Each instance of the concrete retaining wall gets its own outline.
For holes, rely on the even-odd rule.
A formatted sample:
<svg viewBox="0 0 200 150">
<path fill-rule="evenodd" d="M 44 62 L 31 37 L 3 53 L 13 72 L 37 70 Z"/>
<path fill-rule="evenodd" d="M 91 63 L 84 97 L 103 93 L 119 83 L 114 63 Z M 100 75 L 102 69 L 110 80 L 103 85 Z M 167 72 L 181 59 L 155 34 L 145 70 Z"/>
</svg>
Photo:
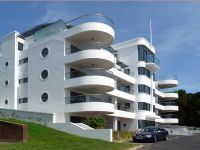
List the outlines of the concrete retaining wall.
<svg viewBox="0 0 200 150">
<path fill-rule="evenodd" d="M 19 124 L 12 123 L 4 121 L 1 121 L 0 119 L 0 141 L 4 141 L 9 142 L 14 141 L 18 142 L 19 141 L 26 142 L 28 139 L 28 131 L 27 126 Z"/>
<path fill-rule="evenodd" d="M 112 142 L 112 129 L 101 129 L 89 130 L 85 130 L 78 127 L 69 122 L 70 123 L 48 123 L 47 126 L 63 132 L 69 133 L 79 136 L 87 137 L 97 139 L 99 139 Z"/>
<path fill-rule="evenodd" d="M 56 120 L 55 114 L 45 113 L 36 112 L 24 111 L 19 110 L 5 109 L 0 108 L 0 117 L 5 118 L 11 118 L 20 120 L 24 120 L 24 121 L 37 123 L 42 124 L 47 124 L 49 122 L 55 122 Z"/>
</svg>

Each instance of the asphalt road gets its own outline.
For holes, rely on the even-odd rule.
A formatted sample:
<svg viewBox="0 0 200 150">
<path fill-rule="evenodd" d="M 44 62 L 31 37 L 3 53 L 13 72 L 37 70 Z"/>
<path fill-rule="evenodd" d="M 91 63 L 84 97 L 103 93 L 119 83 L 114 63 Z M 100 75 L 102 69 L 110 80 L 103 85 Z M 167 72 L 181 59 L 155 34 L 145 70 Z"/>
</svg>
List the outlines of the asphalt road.
<svg viewBox="0 0 200 150">
<path fill-rule="evenodd" d="M 196 135 L 192 136 L 170 136 L 168 141 L 160 141 L 156 143 L 143 143 L 144 145 L 145 146 L 139 149 L 140 150 L 200 150 L 200 135 Z"/>
</svg>

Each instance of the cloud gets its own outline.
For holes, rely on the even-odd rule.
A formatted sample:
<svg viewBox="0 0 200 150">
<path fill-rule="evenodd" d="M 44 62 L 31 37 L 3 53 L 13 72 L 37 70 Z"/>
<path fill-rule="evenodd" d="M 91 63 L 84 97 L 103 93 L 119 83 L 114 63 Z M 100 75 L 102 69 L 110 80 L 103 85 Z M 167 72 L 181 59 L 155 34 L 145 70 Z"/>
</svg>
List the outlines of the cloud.
<svg viewBox="0 0 200 150">
<path fill-rule="evenodd" d="M 163 40 L 158 42 L 157 47 L 159 48 L 160 54 L 161 56 L 165 56 L 169 57 L 177 53 L 194 54 L 192 55 L 200 56 L 200 46 L 199 46 L 196 44 L 200 42 L 200 25 L 199 27 L 200 21 L 200 17 L 199 13 L 195 15 L 188 15 L 184 16 L 184 23 L 181 23 L 174 27 L 170 28 L 164 32 L 163 31 L 163 36 L 164 36 Z"/>
<path fill-rule="evenodd" d="M 45 12 L 43 16 L 39 19 L 38 23 L 52 22 L 56 21 L 60 19 L 62 19 L 66 21 L 70 20 L 76 17 L 77 17 L 75 12 L 68 8 L 66 4 L 67 3 L 61 2 L 57 3 L 57 2 L 55 3 L 51 3 L 46 5 Z"/>
</svg>

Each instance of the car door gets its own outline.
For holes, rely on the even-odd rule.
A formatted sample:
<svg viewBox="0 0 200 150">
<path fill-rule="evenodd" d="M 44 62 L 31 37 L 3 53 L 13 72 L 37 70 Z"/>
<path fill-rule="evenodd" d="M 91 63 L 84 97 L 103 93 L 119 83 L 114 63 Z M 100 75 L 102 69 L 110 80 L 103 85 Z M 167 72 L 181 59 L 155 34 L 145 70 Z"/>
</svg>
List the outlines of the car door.
<svg viewBox="0 0 200 150">
<path fill-rule="evenodd" d="M 162 135 L 162 139 L 165 139 L 167 135 L 167 131 L 165 129 L 161 128 Z"/>
<path fill-rule="evenodd" d="M 163 139 L 163 133 L 161 129 L 159 128 L 158 127 L 157 136 L 158 141 L 159 140 Z"/>
</svg>

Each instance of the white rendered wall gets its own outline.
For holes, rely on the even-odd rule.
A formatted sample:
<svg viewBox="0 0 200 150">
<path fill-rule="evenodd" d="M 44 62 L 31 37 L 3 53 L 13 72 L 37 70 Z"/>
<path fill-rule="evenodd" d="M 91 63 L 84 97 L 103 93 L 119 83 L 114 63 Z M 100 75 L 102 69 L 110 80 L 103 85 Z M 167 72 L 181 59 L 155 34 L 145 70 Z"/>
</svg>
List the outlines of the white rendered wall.
<svg viewBox="0 0 200 150">
<path fill-rule="evenodd" d="M 0 89 L 0 99 L 1 99 L 0 103 L 0 107 L 8 108 L 13 109 L 17 109 L 17 93 L 18 75 L 17 62 L 18 62 L 17 43 L 18 45 L 17 38 L 18 33 L 14 32 L 10 34 L 3 37 L 2 40 L 1 50 L 0 69 L 0 84 L 1 82 Z M 5 66 L 5 62 L 8 61 L 9 63 L 8 67 L 6 69 Z M 5 86 L 4 83 L 7 79 L 8 81 L 8 86 Z M 5 102 L 6 98 L 8 100 L 8 104 L 6 106 Z"/>
<path fill-rule="evenodd" d="M 50 40 L 50 41 L 42 43 L 43 42 L 37 43 L 35 43 L 28 51 L 29 62 L 28 63 L 28 75 L 29 79 L 28 86 L 28 98 L 29 96 L 28 110 L 32 110 L 32 111 L 36 110 L 42 112 L 63 112 L 63 109 L 65 104 L 64 95 L 65 97 L 64 88 L 64 69 L 65 65 L 63 61 L 64 59 L 64 39 L 63 41 L 55 40 Z M 46 58 L 41 58 L 41 50 L 46 47 L 50 48 L 49 49 L 49 53 Z M 47 79 L 43 80 L 41 79 L 40 75 L 42 71 L 42 70 L 47 69 L 49 73 Z M 48 101 L 45 103 L 41 102 L 41 96 L 44 92 L 48 93 Z"/>
</svg>

